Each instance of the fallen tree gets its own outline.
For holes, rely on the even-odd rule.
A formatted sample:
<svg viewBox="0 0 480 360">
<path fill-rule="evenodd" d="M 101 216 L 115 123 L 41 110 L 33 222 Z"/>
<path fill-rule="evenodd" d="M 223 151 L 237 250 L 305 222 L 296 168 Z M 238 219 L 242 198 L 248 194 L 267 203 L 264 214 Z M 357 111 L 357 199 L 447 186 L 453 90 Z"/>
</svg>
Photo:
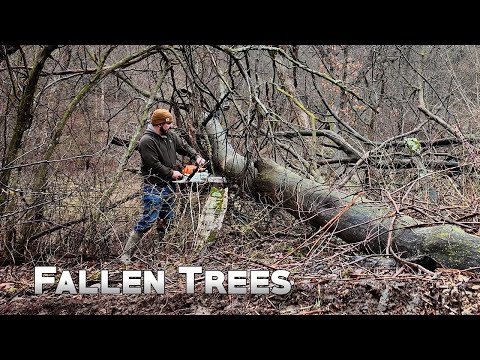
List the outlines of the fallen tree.
<svg viewBox="0 0 480 360">
<path fill-rule="evenodd" d="M 306 179 L 268 159 L 261 159 L 254 164 L 243 156 L 237 153 L 229 143 L 225 132 L 217 119 L 213 117 L 205 126 L 212 148 L 213 163 L 229 178 L 237 180 L 243 178 L 253 191 L 273 202 L 281 202 L 288 211 L 296 217 L 308 218 L 310 223 L 317 227 L 323 227 L 336 217 L 337 225 L 326 227 L 330 230 L 335 229 L 335 235 L 349 243 L 360 243 L 365 250 L 377 253 L 388 253 L 399 254 L 403 258 L 411 258 L 428 257 L 441 266 L 449 268 L 466 269 L 480 266 L 480 237 L 465 232 L 460 227 L 449 225 L 429 225 L 397 211 L 392 204 L 381 204 L 371 201 L 360 195 L 348 193 L 348 191 L 332 189 L 320 182 Z"/>
</svg>

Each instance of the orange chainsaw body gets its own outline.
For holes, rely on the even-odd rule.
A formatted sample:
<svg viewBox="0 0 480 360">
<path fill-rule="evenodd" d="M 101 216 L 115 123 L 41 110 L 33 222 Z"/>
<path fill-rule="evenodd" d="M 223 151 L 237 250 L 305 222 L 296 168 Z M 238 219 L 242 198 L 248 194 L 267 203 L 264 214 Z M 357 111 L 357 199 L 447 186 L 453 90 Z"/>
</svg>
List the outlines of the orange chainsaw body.
<svg viewBox="0 0 480 360">
<path fill-rule="evenodd" d="M 182 174 L 186 175 L 190 175 L 191 174 L 195 171 L 197 167 L 194 165 L 187 165 L 183 168 L 182 173 Z"/>
</svg>

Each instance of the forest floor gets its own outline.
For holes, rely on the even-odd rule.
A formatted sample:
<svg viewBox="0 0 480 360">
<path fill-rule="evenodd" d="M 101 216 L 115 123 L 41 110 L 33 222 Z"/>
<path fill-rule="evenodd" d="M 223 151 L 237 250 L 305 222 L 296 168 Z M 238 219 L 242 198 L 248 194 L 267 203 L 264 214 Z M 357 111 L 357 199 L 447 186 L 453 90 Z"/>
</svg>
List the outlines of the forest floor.
<svg viewBox="0 0 480 360">
<path fill-rule="evenodd" d="M 137 252 L 135 261 L 126 267 L 118 259 L 117 254 L 94 260 L 50 256 L 44 260 L 0 267 L 0 314 L 73 314 L 77 315 L 98 314 L 117 315 L 138 314 L 201 315 L 206 314 L 277 315 L 350 314 L 410 314 L 414 315 L 433 314 L 480 314 L 480 277 L 478 273 L 466 270 L 440 269 L 427 273 L 407 267 L 386 256 L 364 254 L 354 245 L 346 244 L 329 234 L 321 234 L 304 222 L 297 220 L 282 209 L 270 209 L 251 200 L 241 200 L 232 194 L 222 230 L 214 241 L 201 252 L 191 251 L 191 243 L 176 232 L 167 235 L 163 241 L 158 240 L 153 231 L 147 234 Z M 77 286 L 78 270 L 86 270 L 88 286 L 94 288 L 100 286 L 100 270 L 109 270 L 108 286 L 122 288 L 122 270 L 150 270 L 156 275 L 157 270 L 165 270 L 165 286 L 163 294 L 55 294 L 56 285 L 43 285 L 43 294 L 34 294 L 34 266 L 57 266 L 57 280 L 63 270 L 69 270 Z M 220 294 L 216 289 L 210 294 L 205 293 L 205 273 L 196 275 L 194 294 L 187 293 L 184 273 L 179 275 L 178 266 L 200 266 L 204 270 L 217 270 L 226 275 L 232 270 L 268 270 L 271 274 L 276 270 L 289 270 L 290 291 L 282 295 L 272 293 L 273 285 L 267 294 L 251 294 L 247 286 L 247 294 Z"/>
</svg>

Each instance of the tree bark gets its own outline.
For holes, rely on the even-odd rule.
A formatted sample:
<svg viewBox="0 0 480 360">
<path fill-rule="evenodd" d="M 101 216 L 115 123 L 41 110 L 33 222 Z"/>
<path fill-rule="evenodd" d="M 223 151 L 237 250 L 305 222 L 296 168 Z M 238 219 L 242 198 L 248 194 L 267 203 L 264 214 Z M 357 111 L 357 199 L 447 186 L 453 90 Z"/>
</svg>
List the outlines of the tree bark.
<svg viewBox="0 0 480 360">
<path fill-rule="evenodd" d="M 43 217 L 45 190 L 49 168 L 48 160 L 51 159 L 56 149 L 68 120 L 79 104 L 94 87 L 108 75 L 117 70 L 136 63 L 141 60 L 159 51 L 160 46 L 151 46 L 129 55 L 113 65 L 109 66 L 105 66 L 106 61 L 114 47 L 107 50 L 97 65 L 98 67 L 96 72 L 72 99 L 60 119 L 56 124 L 43 158 L 48 161 L 39 165 L 32 185 L 32 189 L 35 194 L 32 205 L 25 215 L 27 221 L 22 228 L 21 234 L 15 242 L 13 251 L 21 256 L 25 250 L 29 237 L 38 231 L 39 225 Z M 129 148 L 128 151 L 132 152 L 135 150 Z M 131 146 L 136 145 L 132 142 Z"/>
<path fill-rule="evenodd" d="M 47 60 L 52 53 L 58 46 L 56 45 L 48 45 L 41 50 L 37 61 L 29 72 L 27 81 L 23 88 L 23 90 L 17 110 L 15 126 L 7 148 L 6 155 L 2 163 L 2 167 L 7 167 L 13 165 L 22 146 L 22 143 L 25 132 L 31 127 L 33 118 L 32 109 L 34 105 L 35 92 L 40 78 L 40 74 Z M 9 196 L 11 192 L 10 187 L 12 169 L 8 168 L 0 173 L 0 216 L 4 214 L 11 204 Z M 5 231 L 5 244 L 0 247 L 0 257 L 6 255 L 15 249 L 15 236 L 13 219 L 9 219 L 6 223 L 7 231 Z M 5 50 L 5 57 L 9 54 L 8 50 Z"/>
<path fill-rule="evenodd" d="M 41 72 L 44 66 L 46 61 L 51 54 L 58 46 L 54 45 L 49 45 L 44 48 L 39 55 L 38 60 L 29 72 L 29 75 L 23 91 L 17 111 L 15 127 L 7 148 L 6 157 L 1 167 L 7 167 L 12 165 L 21 147 L 24 133 L 31 127 L 33 118 L 32 109 L 34 101 L 35 93 Z M 10 183 L 11 169 L 7 169 L 0 173 L 0 215 L 3 215 L 8 201 L 7 196 Z M 10 54 L 7 50 L 5 54 Z"/>
<path fill-rule="evenodd" d="M 339 216 L 336 225 L 329 228 L 335 230 L 335 235 L 348 243 L 362 242 L 365 250 L 381 253 L 387 248 L 389 232 L 392 236 L 392 250 L 406 258 L 421 256 L 428 256 L 444 267 L 462 269 L 480 266 L 480 237 L 464 232 L 460 227 L 449 225 L 438 225 L 430 226 L 407 215 L 396 214 L 389 204 L 380 204 L 344 191 L 332 189 L 318 181 L 313 181 L 302 177 L 268 159 L 258 160 L 253 170 L 253 164 L 246 164 L 244 157 L 236 153 L 228 143 L 218 119 L 211 119 L 206 129 L 212 144 L 221 151 L 214 151 L 215 163 L 220 165 L 226 176 L 232 179 L 238 178 L 239 170 L 250 169 L 249 173 L 253 176 L 251 180 L 256 192 L 274 202 L 281 202 L 288 211 L 295 216 L 309 218 L 309 222 L 318 228 L 326 224 L 346 208 L 349 208 Z M 390 231 L 392 221 L 396 222 Z"/>
</svg>

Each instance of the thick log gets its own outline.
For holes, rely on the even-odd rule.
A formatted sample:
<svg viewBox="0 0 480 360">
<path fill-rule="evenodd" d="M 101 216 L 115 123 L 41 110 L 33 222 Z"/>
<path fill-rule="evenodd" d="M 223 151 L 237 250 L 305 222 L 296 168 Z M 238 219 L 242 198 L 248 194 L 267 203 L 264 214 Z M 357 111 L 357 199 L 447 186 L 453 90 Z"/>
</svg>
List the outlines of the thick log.
<svg viewBox="0 0 480 360">
<path fill-rule="evenodd" d="M 251 188 L 254 179 L 257 174 L 252 162 L 248 162 L 246 158 L 235 151 L 235 150 L 228 141 L 226 132 L 219 122 L 217 118 L 211 118 L 205 125 L 205 129 L 209 138 L 211 149 L 212 147 L 212 159 L 217 169 L 221 171 L 224 176 L 235 182 L 244 181 L 249 188 Z"/>
<path fill-rule="evenodd" d="M 256 163 L 256 170 L 248 172 L 253 175 L 252 183 L 257 192 L 275 202 L 281 202 L 290 213 L 297 217 L 309 217 L 312 225 L 322 227 L 341 212 L 336 224 L 328 228 L 335 231 L 335 235 L 349 243 L 363 242 L 364 249 L 378 253 L 384 252 L 387 245 L 391 222 L 395 219 L 392 235 L 392 249 L 404 258 L 428 256 L 444 267 L 462 269 L 480 266 L 480 237 L 464 232 L 460 227 L 449 225 L 441 225 L 429 226 L 409 216 L 394 213 L 393 205 L 387 204 L 380 204 L 348 192 L 332 189 L 319 182 L 306 179 L 268 159 L 262 159 Z M 212 119 L 206 129 L 213 148 L 222 151 L 214 151 L 215 163 L 224 165 L 221 167 L 227 177 L 235 178 L 237 170 L 251 168 L 252 164 L 247 165 L 245 157 L 235 153 L 228 143 L 222 128 L 216 119 Z"/>
<path fill-rule="evenodd" d="M 354 202 L 339 218 L 336 225 L 328 228 L 335 231 L 335 235 L 349 243 L 364 242 L 365 249 L 379 253 L 384 252 L 387 245 L 389 229 L 392 221 L 394 212 L 391 206 L 372 202 L 360 196 L 354 201 L 354 195 L 341 191 L 331 189 L 317 182 L 303 178 L 289 170 L 282 167 L 270 160 L 261 160 L 257 166 L 258 174 L 255 180 L 256 190 L 274 201 L 281 201 L 291 214 L 297 217 L 308 217 L 311 224 L 317 227 L 323 226 L 350 204 Z M 421 256 L 428 256 L 445 267 L 462 269 L 480 266 L 480 237 L 464 232 L 460 227 L 449 225 L 428 226 L 420 221 L 405 215 L 397 215 L 392 233 L 392 242 L 394 251 L 406 258 Z"/>
</svg>

